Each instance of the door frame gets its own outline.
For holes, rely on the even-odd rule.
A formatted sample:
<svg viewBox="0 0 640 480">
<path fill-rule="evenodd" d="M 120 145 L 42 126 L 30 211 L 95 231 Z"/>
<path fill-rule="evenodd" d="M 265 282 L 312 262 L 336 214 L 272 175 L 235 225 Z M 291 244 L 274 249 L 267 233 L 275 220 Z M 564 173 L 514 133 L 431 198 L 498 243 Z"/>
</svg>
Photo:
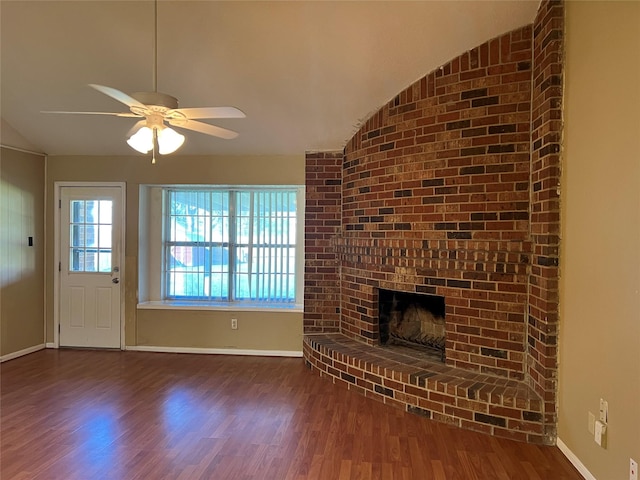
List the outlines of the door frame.
<svg viewBox="0 0 640 480">
<path fill-rule="evenodd" d="M 126 296 L 124 293 L 125 277 L 126 221 L 126 182 L 72 182 L 56 181 L 54 184 L 54 257 L 53 266 L 54 276 L 53 319 L 54 337 L 53 348 L 60 348 L 60 281 L 61 247 L 61 208 L 62 188 L 69 187 L 120 187 L 121 191 L 121 198 L 120 215 L 121 223 L 120 227 L 122 234 L 121 243 L 122 243 L 119 275 L 121 284 L 120 307 L 120 325 L 121 329 L 120 338 L 120 349 L 125 351 L 125 300 Z"/>
</svg>

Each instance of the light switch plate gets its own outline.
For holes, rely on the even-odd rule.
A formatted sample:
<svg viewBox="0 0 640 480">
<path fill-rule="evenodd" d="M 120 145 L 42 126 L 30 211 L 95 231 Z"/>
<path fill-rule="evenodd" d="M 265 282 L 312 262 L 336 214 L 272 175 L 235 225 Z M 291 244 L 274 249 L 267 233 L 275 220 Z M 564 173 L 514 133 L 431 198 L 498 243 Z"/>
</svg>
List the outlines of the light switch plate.
<svg viewBox="0 0 640 480">
<path fill-rule="evenodd" d="M 588 431 L 591 435 L 595 435 L 595 416 L 592 412 L 588 412 Z"/>
<path fill-rule="evenodd" d="M 594 439 L 597 444 L 606 449 L 606 432 L 607 426 L 599 420 L 595 422 L 595 432 Z"/>
<path fill-rule="evenodd" d="M 638 480 L 638 464 L 634 459 L 630 458 L 629 479 L 630 480 Z"/>
<path fill-rule="evenodd" d="M 600 401 L 599 416 L 599 420 L 605 424 L 609 423 L 608 422 L 608 402 L 605 400 L 601 398 Z"/>
</svg>

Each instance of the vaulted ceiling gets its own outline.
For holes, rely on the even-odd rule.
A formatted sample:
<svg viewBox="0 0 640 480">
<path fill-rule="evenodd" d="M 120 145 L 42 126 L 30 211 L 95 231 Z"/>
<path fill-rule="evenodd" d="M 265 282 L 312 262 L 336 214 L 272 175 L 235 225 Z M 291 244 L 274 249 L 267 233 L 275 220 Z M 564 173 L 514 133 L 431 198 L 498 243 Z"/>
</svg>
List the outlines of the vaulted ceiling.
<svg viewBox="0 0 640 480">
<path fill-rule="evenodd" d="M 307 150 L 340 150 L 362 121 L 411 83 L 459 54 L 501 34 L 532 22 L 540 1 L 238 1 L 158 1 L 158 90 L 179 98 L 180 107 L 232 105 L 244 111 L 248 118 L 208 121 L 240 133 L 235 140 L 224 140 L 189 131 L 181 155 L 218 155 L 301 154 Z M 135 119 L 99 116 L 42 114 L 42 110 L 103 111 L 127 111 L 125 106 L 87 86 L 92 83 L 110 86 L 127 93 L 153 90 L 154 6 L 153 1 L 21 1 L 1 0 L 0 5 L 1 27 L 1 112 L 3 123 L 2 144 L 20 143 L 51 155 L 129 155 L 133 153 L 124 140 Z"/>
</svg>

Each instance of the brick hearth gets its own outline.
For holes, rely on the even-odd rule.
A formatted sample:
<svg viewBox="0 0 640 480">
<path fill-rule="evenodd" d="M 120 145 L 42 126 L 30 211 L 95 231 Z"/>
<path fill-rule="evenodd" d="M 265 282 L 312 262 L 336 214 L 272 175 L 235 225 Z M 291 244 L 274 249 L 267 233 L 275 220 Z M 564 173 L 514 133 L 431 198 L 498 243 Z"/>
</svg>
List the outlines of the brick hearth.
<svg viewBox="0 0 640 480">
<path fill-rule="evenodd" d="M 304 355 L 310 368 L 315 369 L 320 375 L 378 401 L 442 422 L 473 430 L 532 443 L 544 443 L 542 403 L 538 395 L 525 383 L 450 367 L 436 361 L 418 357 L 409 350 L 372 347 L 340 334 L 317 334 L 304 336 Z"/>
</svg>

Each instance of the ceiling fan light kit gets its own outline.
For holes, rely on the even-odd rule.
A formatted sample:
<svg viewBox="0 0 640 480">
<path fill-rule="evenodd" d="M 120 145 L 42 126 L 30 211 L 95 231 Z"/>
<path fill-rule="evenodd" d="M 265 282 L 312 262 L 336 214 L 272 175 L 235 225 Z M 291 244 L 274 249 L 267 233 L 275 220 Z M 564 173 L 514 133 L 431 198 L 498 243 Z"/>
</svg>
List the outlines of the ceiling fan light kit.
<svg viewBox="0 0 640 480">
<path fill-rule="evenodd" d="M 141 153 L 146 154 L 154 149 L 154 140 L 157 141 L 158 148 L 158 152 L 163 155 L 171 154 L 180 148 L 184 142 L 185 137 L 169 127 L 155 127 L 151 128 L 147 126 L 143 126 L 126 141 L 132 148 Z"/>
<path fill-rule="evenodd" d="M 94 84 L 89 84 L 92 88 L 124 104 L 129 108 L 129 112 L 76 112 L 50 111 L 42 113 L 109 115 L 128 118 L 140 118 L 127 135 L 127 144 L 137 151 L 144 154 L 152 153 L 152 163 L 155 163 L 155 152 L 165 155 L 173 153 L 183 145 L 185 137 L 165 124 L 225 139 L 232 139 L 237 137 L 239 133 L 194 119 L 245 118 L 245 114 L 240 110 L 234 107 L 200 107 L 179 109 L 177 98 L 157 91 L 157 0 L 154 0 L 154 51 L 153 92 L 138 92 L 130 95 L 111 87 Z"/>
</svg>

